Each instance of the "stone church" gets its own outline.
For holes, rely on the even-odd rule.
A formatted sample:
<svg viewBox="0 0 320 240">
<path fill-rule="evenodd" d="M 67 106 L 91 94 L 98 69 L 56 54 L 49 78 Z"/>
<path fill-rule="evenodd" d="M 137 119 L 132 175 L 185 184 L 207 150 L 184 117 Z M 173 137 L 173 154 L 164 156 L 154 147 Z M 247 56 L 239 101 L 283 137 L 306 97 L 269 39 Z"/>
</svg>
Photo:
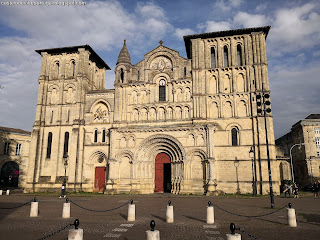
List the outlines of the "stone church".
<svg viewBox="0 0 320 240">
<path fill-rule="evenodd" d="M 111 69 L 89 45 L 37 50 L 42 57 L 36 115 L 32 133 L 26 192 L 58 190 L 65 179 L 68 191 L 77 191 L 115 193 L 139 193 L 170 192 L 176 194 L 252 193 L 265 194 L 269 192 L 268 154 L 270 160 L 274 192 L 279 194 L 279 167 L 276 161 L 272 113 L 262 107 L 262 115 L 260 97 L 266 98 L 270 97 L 265 41 L 271 27 L 260 27 L 190 35 L 184 37 L 187 58 L 180 56 L 179 52 L 164 46 L 161 40 L 159 46 L 147 53 L 140 62 L 133 64 L 125 41 L 118 58 L 115 70 L 114 89 L 105 89 L 105 71 Z M 255 155 L 250 158 L 249 151 Z"/>
</svg>

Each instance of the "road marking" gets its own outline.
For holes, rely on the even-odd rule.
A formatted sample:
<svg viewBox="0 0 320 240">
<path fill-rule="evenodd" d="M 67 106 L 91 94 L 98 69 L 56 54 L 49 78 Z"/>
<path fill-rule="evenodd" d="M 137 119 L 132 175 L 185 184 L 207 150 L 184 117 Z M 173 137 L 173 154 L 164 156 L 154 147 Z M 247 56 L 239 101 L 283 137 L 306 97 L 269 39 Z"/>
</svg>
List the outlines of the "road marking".
<svg viewBox="0 0 320 240">
<path fill-rule="evenodd" d="M 104 236 L 105 237 L 118 238 L 122 235 L 120 234 L 115 234 L 109 233 Z"/>
<path fill-rule="evenodd" d="M 135 224 L 121 224 L 120 227 L 131 227 Z"/>
<path fill-rule="evenodd" d="M 117 228 L 113 229 L 113 231 L 118 232 L 124 232 L 128 231 L 128 229 L 122 228 Z"/>
<path fill-rule="evenodd" d="M 203 228 L 207 229 L 208 228 L 216 229 L 218 227 L 215 225 L 203 225 Z"/>
</svg>

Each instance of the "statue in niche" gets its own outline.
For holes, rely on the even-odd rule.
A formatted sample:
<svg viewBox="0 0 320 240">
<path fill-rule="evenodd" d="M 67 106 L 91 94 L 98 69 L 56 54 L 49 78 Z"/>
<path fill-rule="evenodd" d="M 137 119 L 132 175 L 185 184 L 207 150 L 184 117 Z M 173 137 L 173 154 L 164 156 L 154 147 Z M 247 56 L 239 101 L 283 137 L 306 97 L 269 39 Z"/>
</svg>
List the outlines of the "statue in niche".
<svg viewBox="0 0 320 240">
<path fill-rule="evenodd" d="M 54 88 L 53 87 L 51 94 L 51 101 L 50 99 L 51 104 L 56 104 L 57 102 L 57 90 Z"/>
</svg>

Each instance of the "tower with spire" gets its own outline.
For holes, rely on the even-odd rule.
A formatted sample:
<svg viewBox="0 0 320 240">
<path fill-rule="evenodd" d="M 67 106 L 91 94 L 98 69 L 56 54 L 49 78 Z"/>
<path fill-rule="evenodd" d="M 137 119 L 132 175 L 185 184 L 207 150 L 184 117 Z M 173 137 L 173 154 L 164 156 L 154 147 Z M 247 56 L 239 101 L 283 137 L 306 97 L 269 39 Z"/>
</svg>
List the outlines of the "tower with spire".
<svg viewBox="0 0 320 240">
<path fill-rule="evenodd" d="M 115 85 L 128 83 L 129 78 L 132 65 L 131 62 L 131 58 L 128 50 L 126 44 L 126 40 L 124 40 L 124 43 L 122 48 L 119 54 L 116 65 L 115 72 Z"/>
</svg>

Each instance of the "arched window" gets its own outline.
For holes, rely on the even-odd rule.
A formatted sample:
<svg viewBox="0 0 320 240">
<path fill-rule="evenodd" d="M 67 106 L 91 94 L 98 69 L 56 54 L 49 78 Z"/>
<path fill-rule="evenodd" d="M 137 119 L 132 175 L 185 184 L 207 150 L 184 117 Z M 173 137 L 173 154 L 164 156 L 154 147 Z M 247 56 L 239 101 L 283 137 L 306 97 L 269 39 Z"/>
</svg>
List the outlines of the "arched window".
<svg viewBox="0 0 320 240">
<path fill-rule="evenodd" d="M 242 66 L 243 65 L 242 62 L 242 55 L 241 46 L 239 43 L 237 46 L 237 64 L 238 66 Z"/>
<path fill-rule="evenodd" d="M 226 46 L 224 46 L 224 67 L 228 67 L 229 66 L 228 53 L 228 47 Z"/>
<path fill-rule="evenodd" d="M 104 129 L 102 132 L 102 142 L 106 142 L 106 137 L 105 134 L 106 136 L 106 132 Z"/>
<path fill-rule="evenodd" d="M 120 78 L 122 84 L 124 81 L 124 71 L 121 67 L 120 72 Z"/>
<path fill-rule="evenodd" d="M 166 83 L 164 79 L 161 79 L 159 82 L 159 101 L 166 101 Z"/>
<path fill-rule="evenodd" d="M 66 157 L 68 154 L 69 137 L 69 132 L 65 132 L 64 141 L 64 146 L 63 157 Z"/>
<path fill-rule="evenodd" d="M 238 146 L 238 130 L 236 128 L 232 128 L 231 132 L 232 142 L 232 146 Z"/>
<path fill-rule="evenodd" d="M 211 68 L 216 68 L 216 63 L 215 52 L 215 48 L 213 47 L 211 47 Z"/>
<path fill-rule="evenodd" d="M 140 80 L 140 71 L 138 71 L 138 80 Z"/>
<path fill-rule="evenodd" d="M 96 129 L 94 133 L 94 142 L 96 143 L 98 139 L 98 130 Z"/>
<path fill-rule="evenodd" d="M 50 158 L 51 156 L 52 141 L 52 132 L 49 132 L 48 135 L 47 149 L 47 153 L 46 158 Z"/>
<path fill-rule="evenodd" d="M 59 61 L 58 60 L 55 64 L 57 76 L 57 79 L 59 77 L 59 73 L 60 69 Z"/>
<path fill-rule="evenodd" d="M 75 60 L 71 60 L 71 64 L 72 76 L 75 76 Z"/>
</svg>

